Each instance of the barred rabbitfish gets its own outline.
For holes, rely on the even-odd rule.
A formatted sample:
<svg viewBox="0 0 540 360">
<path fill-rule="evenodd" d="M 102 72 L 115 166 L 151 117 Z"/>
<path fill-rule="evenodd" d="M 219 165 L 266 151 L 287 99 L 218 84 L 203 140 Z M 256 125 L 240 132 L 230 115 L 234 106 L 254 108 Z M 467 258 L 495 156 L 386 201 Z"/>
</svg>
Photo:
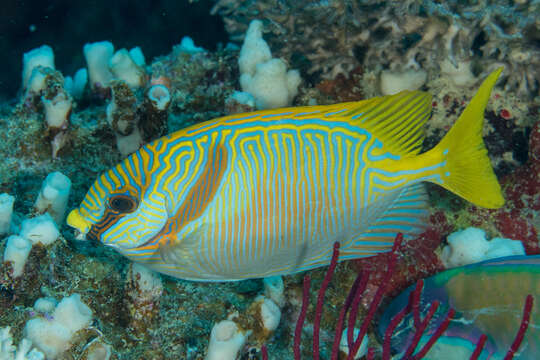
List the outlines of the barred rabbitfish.
<svg viewBox="0 0 540 360">
<path fill-rule="evenodd" d="M 97 179 L 78 208 L 69 213 L 67 221 L 81 236 L 99 240 L 131 259 L 162 273 L 185 279 L 213 281 L 242 279 L 294 273 L 329 264 L 334 241 L 341 242 L 340 260 L 370 256 L 390 250 L 397 232 L 413 236 L 424 230 L 428 198 L 422 182 L 434 182 L 480 207 L 495 208 L 502 206 L 504 201 L 482 140 L 483 113 L 493 87 L 502 69 L 498 69 L 487 78 L 453 127 L 435 148 L 420 154 L 424 125 L 431 113 L 431 95 L 420 91 L 404 91 L 395 95 L 325 106 L 295 107 L 232 115 L 197 124 L 149 143 Z"/>
</svg>

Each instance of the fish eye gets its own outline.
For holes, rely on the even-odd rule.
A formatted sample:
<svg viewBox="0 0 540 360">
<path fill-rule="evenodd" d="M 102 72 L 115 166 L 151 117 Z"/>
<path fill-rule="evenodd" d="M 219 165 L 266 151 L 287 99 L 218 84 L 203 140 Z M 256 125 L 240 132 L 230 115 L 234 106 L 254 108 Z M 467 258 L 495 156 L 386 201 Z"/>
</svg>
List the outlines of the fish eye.
<svg viewBox="0 0 540 360">
<path fill-rule="evenodd" d="M 122 213 L 130 213 L 136 210 L 137 206 L 137 201 L 130 196 L 122 194 L 118 194 L 113 196 L 109 200 L 109 207 L 113 210 Z"/>
</svg>

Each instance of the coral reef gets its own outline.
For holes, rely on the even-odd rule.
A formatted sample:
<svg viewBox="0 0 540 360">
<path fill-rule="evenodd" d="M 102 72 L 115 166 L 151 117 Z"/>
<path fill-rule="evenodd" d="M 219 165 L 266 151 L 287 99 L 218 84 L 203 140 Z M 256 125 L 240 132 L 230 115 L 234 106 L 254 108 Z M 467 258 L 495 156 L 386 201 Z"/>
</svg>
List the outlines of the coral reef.
<svg viewBox="0 0 540 360">
<path fill-rule="evenodd" d="M 536 1 L 517 1 L 511 2 L 499 0 L 471 1 L 449 1 L 415 0 L 392 2 L 346 0 L 316 1 L 247 1 L 219 0 L 211 11 L 224 17 L 226 28 L 233 39 L 240 40 L 251 20 L 258 18 L 265 21 L 269 33 L 268 40 L 276 53 L 307 74 L 318 74 L 327 79 L 334 79 L 339 73 L 347 76 L 355 67 L 362 66 L 366 71 L 380 69 L 403 70 L 407 68 L 424 69 L 430 78 L 437 77 L 444 61 L 449 61 L 454 69 L 461 69 L 484 75 L 498 66 L 504 65 L 509 71 L 505 75 L 505 90 L 516 90 L 520 96 L 538 95 L 540 88 L 540 49 L 538 45 L 540 38 L 540 3 Z"/>
</svg>

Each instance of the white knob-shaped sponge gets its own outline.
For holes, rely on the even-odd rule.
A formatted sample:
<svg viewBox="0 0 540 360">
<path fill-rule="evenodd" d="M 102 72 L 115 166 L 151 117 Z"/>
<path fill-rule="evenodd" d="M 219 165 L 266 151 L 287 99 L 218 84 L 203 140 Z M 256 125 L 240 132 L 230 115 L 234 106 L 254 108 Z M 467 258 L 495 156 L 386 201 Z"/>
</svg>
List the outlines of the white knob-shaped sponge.
<svg viewBox="0 0 540 360">
<path fill-rule="evenodd" d="M 42 185 L 39 195 L 34 205 L 35 209 L 39 212 L 47 211 L 52 217 L 57 224 L 62 224 L 64 219 L 69 195 L 71 188 L 71 180 L 63 174 L 59 172 L 53 172 L 48 174 Z"/>
<path fill-rule="evenodd" d="M 257 64 L 263 63 L 271 59 L 271 52 L 268 45 L 262 36 L 263 23 L 259 20 L 253 20 L 250 24 L 248 29 L 240 52 L 238 61 L 240 73 L 243 74 L 245 73 L 253 75 L 255 73 Z"/>
<path fill-rule="evenodd" d="M 104 88 L 109 86 L 109 82 L 112 80 L 113 76 L 109 68 L 109 62 L 113 55 L 114 51 L 114 47 L 112 43 L 108 41 L 104 41 L 100 42 L 90 43 L 84 45 L 83 50 L 88 69 L 88 76 L 92 87 L 99 87 Z"/>
<path fill-rule="evenodd" d="M 28 52 L 23 54 L 23 75 L 22 73 L 23 88 L 26 89 L 28 85 L 33 69 L 39 66 L 47 67 L 55 70 L 54 59 L 54 55 L 53 51 L 51 47 L 47 45 L 42 45 L 41 47 L 33 49 Z"/>
<path fill-rule="evenodd" d="M 273 59 L 256 65 L 256 70 L 254 75 L 247 73 L 241 75 L 240 82 L 242 89 L 252 94 L 256 100 L 256 107 L 259 109 L 266 109 L 283 107 L 289 105 L 298 92 L 297 89 L 301 81 L 298 70 L 291 70 L 287 71 L 285 63 L 280 59 Z"/>
<path fill-rule="evenodd" d="M 138 88 L 142 86 L 144 82 L 144 72 L 142 68 L 135 63 L 127 49 L 121 49 L 116 52 L 112 57 L 109 62 L 109 69 L 117 79 L 125 81 L 128 86 L 132 88 Z"/>
<path fill-rule="evenodd" d="M 260 313 L 264 328 L 268 331 L 272 331 L 276 330 L 279 324 L 281 316 L 281 311 L 278 305 L 271 300 L 265 297 L 262 301 L 260 307 Z"/>
<path fill-rule="evenodd" d="M 224 320 L 214 325 L 213 330 L 212 328 L 207 354 L 205 360 L 235 360 L 239 351 L 244 344 L 247 338 L 247 335 L 239 329 L 236 323 L 230 320 Z"/>
<path fill-rule="evenodd" d="M 523 245 L 520 241 L 500 238 L 494 238 L 490 241 L 486 240 L 486 235 L 484 230 L 472 227 L 470 227 L 464 230 L 455 232 L 449 235 L 447 239 L 448 245 L 443 248 L 441 255 L 441 259 L 444 265 L 449 268 L 465 265 L 499 257 L 517 255 L 524 255 L 525 253 Z"/>
<path fill-rule="evenodd" d="M 58 238 L 60 234 L 56 225 L 51 216 L 47 213 L 42 215 L 34 218 L 28 219 L 22 222 L 21 227 L 20 236 L 30 241 L 34 244 L 40 243 L 45 246 L 51 244 Z"/>
<path fill-rule="evenodd" d="M 48 359 L 53 359 L 65 351 L 70 347 L 70 342 L 74 333 L 89 326 L 92 319 L 92 312 L 90 308 L 82 302 L 79 294 L 74 294 L 63 299 L 57 306 L 53 313 L 52 321 L 43 317 L 39 317 L 29 320 L 26 324 L 24 330 L 24 335 L 41 351 L 46 355 Z"/>
<path fill-rule="evenodd" d="M 284 285 L 283 280 L 281 276 L 274 276 L 268 277 L 263 279 L 264 288 L 265 296 L 269 298 L 276 304 L 281 307 L 283 306 L 285 302 L 284 289 Z"/>
<path fill-rule="evenodd" d="M 12 235 L 8 238 L 4 254 L 3 262 L 11 261 L 12 265 L 13 273 L 13 277 L 19 277 L 23 272 L 24 267 L 31 249 L 32 243 L 28 240 L 24 238 L 17 235 Z"/>
<path fill-rule="evenodd" d="M 250 24 L 240 52 L 238 63 L 241 75 L 240 82 L 243 91 L 252 94 L 256 101 L 255 104 L 258 109 L 265 109 L 276 108 L 290 105 L 293 99 L 297 94 L 301 79 L 298 70 L 287 70 L 285 62 L 280 59 L 272 59 L 270 50 L 268 45 L 262 37 L 262 22 L 258 20 L 253 20 Z"/>
</svg>

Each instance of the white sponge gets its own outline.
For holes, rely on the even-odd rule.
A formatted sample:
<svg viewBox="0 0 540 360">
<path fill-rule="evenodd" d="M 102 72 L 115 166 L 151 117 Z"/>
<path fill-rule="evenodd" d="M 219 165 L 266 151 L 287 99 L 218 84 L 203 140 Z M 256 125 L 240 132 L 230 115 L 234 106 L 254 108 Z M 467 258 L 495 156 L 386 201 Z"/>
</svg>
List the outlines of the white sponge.
<svg viewBox="0 0 540 360">
<path fill-rule="evenodd" d="M 72 333 L 67 328 L 55 321 L 48 321 L 47 319 L 39 317 L 28 321 L 25 326 L 24 331 L 25 337 L 32 341 L 35 346 L 46 355 L 47 359 L 54 359 L 69 348 Z"/>
<path fill-rule="evenodd" d="M 85 89 L 88 81 L 88 72 L 86 68 L 81 68 L 75 73 L 74 77 L 66 76 L 64 79 L 64 88 L 73 98 L 78 99 L 82 98 Z"/>
<path fill-rule="evenodd" d="M 3 262 L 11 261 L 12 265 L 13 273 L 13 277 L 19 277 L 22 273 L 32 246 L 32 243 L 28 240 L 24 238 L 17 235 L 12 235 L 8 238 L 4 254 Z"/>
<path fill-rule="evenodd" d="M 92 319 L 92 312 L 90 308 L 82 302 L 79 294 L 74 294 L 69 297 L 64 298 L 57 306 L 53 314 L 53 321 L 42 317 L 35 318 L 28 321 L 25 326 L 24 331 L 25 336 L 40 350 L 45 353 L 48 359 L 54 359 L 69 348 L 71 339 L 74 333 L 89 326 Z"/>
<path fill-rule="evenodd" d="M 113 55 L 109 62 L 109 69 L 117 79 L 125 81 L 128 86 L 132 88 L 138 88 L 142 86 L 144 82 L 144 72 L 142 68 L 132 59 L 130 54 L 127 49 L 120 49 Z"/>
<path fill-rule="evenodd" d="M 53 98 L 49 99 L 44 96 L 40 97 L 44 108 L 45 116 L 46 123 L 49 128 L 60 129 L 65 129 L 68 123 L 72 108 L 72 100 L 70 96 L 65 92 L 61 91 Z"/>
<path fill-rule="evenodd" d="M 250 24 L 245 36 L 243 45 L 240 51 L 238 63 L 239 63 L 239 69 L 241 74 L 254 74 L 256 70 L 256 65 L 267 61 L 272 58 L 270 48 L 262 36 L 263 23 L 259 20 L 253 20 Z"/>
<path fill-rule="evenodd" d="M 84 45 L 83 50 L 88 69 L 88 77 L 90 81 L 90 85 L 94 88 L 99 87 L 103 88 L 108 87 L 111 80 L 112 80 L 113 76 L 109 69 L 108 64 L 114 53 L 114 47 L 112 43 L 108 41 L 101 41 L 103 42 L 88 43 Z"/>
<path fill-rule="evenodd" d="M 444 247 L 441 255 L 441 259 L 444 265 L 449 268 L 479 262 L 498 257 L 517 255 L 525 255 L 523 245 L 520 241 L 500 238 L 495 238 L 490 241 L 486 240 L 486 235 L 484 230 L 472 227 L 470 227 L 464 230 L 455 232 L 449 235 L 447 239 L 448 245 Z"/>
<path fill-rule="evenodd" d="M 247 338 L 247 334 L 240 330 L 236 324 L 236 323 L 230 320 L 224 320 L 214 325 L 211 332 L 210 340 L 205 360 L 235 360 L 239 351 L 244 344 Z"/>
<path fill-rule="evenodd" d="M 27 87 L 33 70 L 38 66 L 48 67 L 55 70 L 54 59 L 54 55 L 53 51 L 51 47 L 47 45 L 42 45 L 41 47 L 33 49 L 28 52 L 23 54 L 23 72 L 22 76 L 23 88 L 26 89 Z"/>
<path fill-rule="evenodd" d="M 142 264 L 133 262 L 131 263 L 128 271 L 128 275 L 133 282 L 138 285 L 136 287 L 140 296 L 150 299 L 158 299 L 161 295 L 163 291 L 163 285 L 159 274 L 149 269 Z"/>
<path fill-rule="evenodd" d="M 193 39 L 187 36 L 184 36 L 181 41 L 180 45 L 175 46 L 175 50 L 186 53 L 193 54 L 203 52 L 207 51 L 204 48 L 195 46 Z"/>
<path fill-rule="evenodd" d="M 263 109 L 276 108 L 290 105 L 293 99 L 297 94 L 301 79 L 298 70 L 287 70 L 286 64 L 280 59 L 272 59 L 269 47 L 262 37 L 262 22 L 258 20 L 253 20 L 250 24 L 243 43 L 238 61 L 241 75 L 240 80 L 242 90 L 252 94 L 255 98 L 255 104 L 258 109 Z"/>
<path fill-rule="evenodd" d="M 88 326 L 92 319 L 92 311 L 88 306 L 81 301 L 80 295 L 75 293 L 68 297 L 62 299 L 60 303 L 57 306 L 53 314 L 55 321 L 59 322 L 73 333 Z"/>
<path fill-rule="evenodd" d="M 64 219 L 66 209 L 71 187 L 71 180 L 63 174 L 59 172 L 53 172 L 48 174 L 42 185 L 40 192 L 34 206 L 40 213 L 46 211 L 50 214 L 57 224 L 62 224 Z"/>
<path fill-rule="evenodd" d="M 130 56 L 135 63 L 139 66 L 142 67 L 146 64 L 145 57 L 140 47 L 137 46 L 129 50 L 129 52 Z"/>
<path fill-rule="evenodd" d="M 297 94 L 297 89 L 301 81 L 300 75 L 297 70 L 291 70 L 287 71 L 285 63 L 280 59 L 273 59 L 256 65 L 256 70 L 254 74 L 245 73 L 240 76 L 240 83 L 243 90 L 253 95 L 256 100 L 255 104 L 258 109 L 267 109 L 283 107 L 289 105 Z"/>
<path fill-rule="evenodd" d="M 36 349 L 32 349 L 32 343 L 27 339 L 22 339 L 20 342 L 18 347 L 13 346 L 12 337 L 10 331 L 10 327 L 0 328 L 0 360 L 45 360 L 45 355 Z"/>
<path fill-rule="evenodd" d="M 272 331 L 276 330 L 279 324 L 281 316 L 281 311 L 279 307 L 275 302 L 268 298 L 264 297 L 263 298 L 260 305 L 260 310 L 261 318 L 263 323 L 263 327 L 268 331 Z"/>
<path fill-rule="evenodd" d="M 52 297 L 44 297 L 36 300 L 34 304 L 33 309 L 41 313 L 52 313 L 55 309 L 58 303 L 56 299 Z"/>
<path fill-rule="evenodd" d="M 284 289 L 284 285 L 283 280 L 281 276 L 274 276 L 268 277 L 263 279 L 264 288 L 265 296 L 266 296 L 279 306 L 282 307 L 285 303 Z"/>
<path fill-rule="evenodd" d="M 56 225 L 54 221 L 51 216 L 47 213 L 43 214 L 34 218 L 28 219 L 22 222 L 21 227 L 20 236 L 30 241 L 34 244 L 40 243 L 43 245 L 50 245 L 58 238 L 60 234 Z"/>
</svg>

